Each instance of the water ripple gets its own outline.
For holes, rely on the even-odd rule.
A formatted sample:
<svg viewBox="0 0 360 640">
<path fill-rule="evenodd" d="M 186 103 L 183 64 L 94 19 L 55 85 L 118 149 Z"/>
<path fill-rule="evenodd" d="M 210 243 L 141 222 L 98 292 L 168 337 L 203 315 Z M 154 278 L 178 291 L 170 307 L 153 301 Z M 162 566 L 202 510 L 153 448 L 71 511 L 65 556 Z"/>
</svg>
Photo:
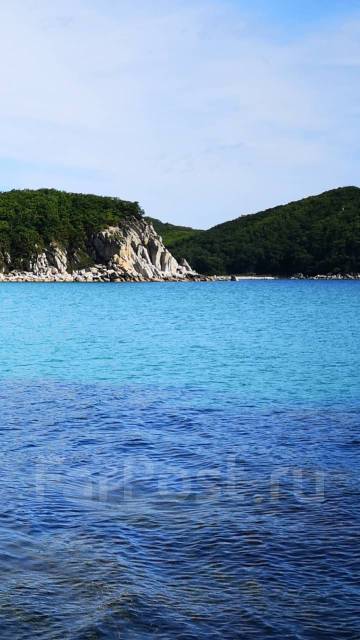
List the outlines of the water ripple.
<svg viewBox="0 0 360 640">
<path fill-rule="evenodd" d="M 0 588 L 0 611 L 2 638 L 71 639 L 110 638 L 357 638 L 359 589 L 354 576 L 360 563 L 357 533 L 360 517 L 356 466 L 349 467 L 349 459 L 355 460 L 359 411 L 352 406 L 345 410 L 282 406 L 268 412 L 234 402 L 208 411 L 191 406 L 194 394 L 185 390 L 157 390 L 153 387 L 118 388 L 101 385 L 30 385 L 8 383 L 1 388 L 2 420 L 2 469 L 0 530 L 2 582 Z M 207 402 L 196 389 L 197 402 Z"/>
</svg>

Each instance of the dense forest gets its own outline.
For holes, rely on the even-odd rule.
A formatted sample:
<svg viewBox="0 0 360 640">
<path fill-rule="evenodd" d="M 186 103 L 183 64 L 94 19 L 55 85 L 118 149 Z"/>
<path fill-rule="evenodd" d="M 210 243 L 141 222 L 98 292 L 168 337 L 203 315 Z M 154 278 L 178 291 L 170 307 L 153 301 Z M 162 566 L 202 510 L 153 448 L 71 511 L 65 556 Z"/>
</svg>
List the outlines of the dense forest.
<svg viewBox="0 0 360 640">
<path fill-rule="evenodd" d="M 205 231 L 188 231 L 185 235 L 174 226 L 154 223 L 156 229 L 163 234 L 164 242 L 176 257 L 185 257 L 197 271 L 207 274 L 270 274 L 286 276 L 300 272 L 306 275 L 360 272 L 360 189 L 355 187 L 344 187 L 255 214 L 243 216 Z"/>
<path fill-rule="evenodd" d="M 14 267 L 20 267 L 35 255 L 39 253 L 53 241 L 57 242 L 71 253 L 75 253 L 86 256 L 86 246 L 88 238 L 95 232 L 109 225 L 115 225 L 126 216 L 141 216 L 143 213 L 137 202 L 128 202 L 115 198 L 81 194 L 69 193 L 52 189 L 42 189 L 38 190 L 15 190 L 7 192 L 0 192 L 0 263 L 6 254 L 10 254 Z"/>
<path fill-rule="evenodd" d="M 185 257 L 196 270 L 205 274 L 271 274 L 285 276 L 300 272 L 306 275 L 360 272 L 360 189 L 355 187 L 344 187 L 252 215 L 246 215 L 204 231 L 173 225 L 149 218 L 171 252 L 178 258 Z M 117 198 L 68 193 L 51 189 L 0 192 L 0 262 L 10 253 L 14 267 L 19 267 L 55 240 L 71 254 L 76 252 L 78 263 L 82 250 L 86 259 L 86 245 L 91 234 L 109 225 L 115 225 L 124 217 L 142 216 L 143 212 L 138 203 L 124 201 Z"/>
</svg>

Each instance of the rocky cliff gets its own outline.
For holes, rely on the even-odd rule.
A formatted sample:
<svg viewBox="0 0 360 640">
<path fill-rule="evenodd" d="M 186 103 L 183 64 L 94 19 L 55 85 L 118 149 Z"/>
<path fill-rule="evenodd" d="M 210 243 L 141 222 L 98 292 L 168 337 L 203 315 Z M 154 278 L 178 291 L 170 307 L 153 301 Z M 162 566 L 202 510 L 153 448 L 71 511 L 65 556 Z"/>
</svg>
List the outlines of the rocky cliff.
<svg viewBox="0 0 360 640">
<path fill-rule="evenodd" d="M 127 217 L 116 226 L 109 226 L 89 237 L 86 243 L 86 251 L 82 250 L 81 256 L 74 251 L 53 242 L 29 259 L 22 270 L 12 268 L 12 256 L 8 253 L 3 255 L 0 280 L 51 281 L 146 281 L 195 279 L 197 275 L 185 260 L 177 261 L 164 245 L 162 239 L 155 231 L 151 223 L 139 217 Z M 85 260 L 88 264 L 80 269 L 79 265 Z"/>
</svg>

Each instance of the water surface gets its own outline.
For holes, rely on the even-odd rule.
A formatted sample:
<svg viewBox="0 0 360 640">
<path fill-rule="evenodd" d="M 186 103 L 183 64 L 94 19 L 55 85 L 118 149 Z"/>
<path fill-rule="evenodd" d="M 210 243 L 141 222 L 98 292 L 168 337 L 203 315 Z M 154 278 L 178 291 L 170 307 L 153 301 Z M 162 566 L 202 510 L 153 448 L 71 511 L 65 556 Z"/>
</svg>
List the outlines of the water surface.
<svg viewBox="0 0 360 640">
<path fill-rule="evenodd" d="M 1 639 L 174 639 L 359 639 L 359 606 L 359 459 L 360 339 L 358 329 L 360 309 L 360 283 L 354 282 L 255 281 L 232 283 L 101 284 L 0 284 L 0 404 L 1 408 L 0 611 Z"/>
</svg>

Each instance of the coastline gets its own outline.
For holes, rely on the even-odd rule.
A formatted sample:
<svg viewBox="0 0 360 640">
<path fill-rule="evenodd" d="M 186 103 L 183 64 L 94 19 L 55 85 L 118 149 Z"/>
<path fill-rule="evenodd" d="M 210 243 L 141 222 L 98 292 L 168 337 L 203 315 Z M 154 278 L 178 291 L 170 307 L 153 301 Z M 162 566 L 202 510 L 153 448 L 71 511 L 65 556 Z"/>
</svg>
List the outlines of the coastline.
<svg viewBox="0 0 360 640">
<path fill-rule="evenodd" d="M 29 272 L 11 272 L 7 274 L 0 274 L 0 283 L 122 283 L 151 282 L 155 283 L 168 282 L 181 282 L 185 283 L 192 282 L 218 282 L 248 280 L 274 280 L 279 278 L 272 276 L 210 276 L 198 274 L 188 275 L 183 277 L 169 276 L 149 278 L 141 275 L 134 276 L 120 275 L 111 270 L 105 271 L 94 275 L 90 270 L 71 273 L 56 273 L 36 274 Z"/>
<path fill-rule="evenodd" d="M 360 280 L 360 273 L 356 274 L 318 274 L 314 276 L 306 276 L 299 274 L 288 276 L 260 275 L 215 275 L 187 274 L 181 277 L 171 275 L 158 278 L 150 278 L 142 275 L 132 276 L 124 274 L 121 275 L 112 269 L 108 269 L 102 265 L 98 267 L 92 267 L 71 273 L 65 272 L 59 272 L 54 269 L 49 269 L 44 273 L 36 274 L 32 272 L 18 271 L 12 271 L 8 273 L 0 273 L 0 283 L 113 283 L 160 282 L 223 282 L 293 280 Z"/>
</svg>

